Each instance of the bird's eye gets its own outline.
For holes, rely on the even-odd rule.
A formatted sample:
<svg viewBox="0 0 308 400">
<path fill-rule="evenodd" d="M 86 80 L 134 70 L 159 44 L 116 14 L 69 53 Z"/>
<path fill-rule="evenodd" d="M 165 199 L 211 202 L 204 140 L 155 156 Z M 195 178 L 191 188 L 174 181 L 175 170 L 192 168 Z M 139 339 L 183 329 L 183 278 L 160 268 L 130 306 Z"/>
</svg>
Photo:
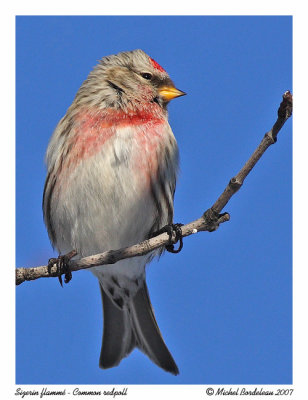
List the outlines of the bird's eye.
<svg viewBox="0 0 308 400">
<path fill-rule="evenodd" d="M 141 73 L 141 75 L 144 79 L 151 80 L 152 78 L 152 74 L 150 73 Z"/>
</svg>

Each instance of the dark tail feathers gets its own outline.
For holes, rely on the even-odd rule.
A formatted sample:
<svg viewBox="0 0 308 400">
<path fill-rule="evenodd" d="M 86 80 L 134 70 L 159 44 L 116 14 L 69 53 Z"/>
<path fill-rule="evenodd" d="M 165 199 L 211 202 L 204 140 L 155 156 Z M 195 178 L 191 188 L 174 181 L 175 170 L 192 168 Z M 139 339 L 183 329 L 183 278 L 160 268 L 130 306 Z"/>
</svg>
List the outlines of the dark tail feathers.
<svg viewBox="0 0 308 400">
<path fill-rule="evenodd" d="M 104 315 L 104 326 L 103 339 L 99 363 L 99 366 L 104 369 L 117 366 L 124 357 L 125 357 L 136 347 L 143 351 L 153 362 L 166 371 L 176 375 L 180 372 L 163 339 L 155 318 L 153 310 L 151 305 L 147 288 L 145 281 L 142 286 L 128 304 L 124 306 L 122 310 L 116 306 L 101 287 Z"/>
</svg>

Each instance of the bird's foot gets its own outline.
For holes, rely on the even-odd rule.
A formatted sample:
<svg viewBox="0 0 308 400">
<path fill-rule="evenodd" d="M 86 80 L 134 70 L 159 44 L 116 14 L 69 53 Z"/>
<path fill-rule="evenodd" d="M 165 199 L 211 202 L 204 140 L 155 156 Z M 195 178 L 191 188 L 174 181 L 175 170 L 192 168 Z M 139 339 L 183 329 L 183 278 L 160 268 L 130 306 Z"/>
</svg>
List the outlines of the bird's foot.
<svg viewBox="0 0 308 400">
<path fill-rule="evenodd" d="M 167 233 L 169 236 L 169 243 L 165 247 L 168 252 L 174 253 L 178 253 L 182 250 L 183 246 L 183 239 L 181 226 L 184 224 L 178 223 L 175 224 L 170 224 L 166 225 L 157 231 L 152 234 L 151 237 L 157 236 L 158 235 L 162 233 Z M 180 242 L 178 249 L 174 249 L 173 236 L 174 233 L 175 235 L 175 243 Z"/>
<path fill-rule="evenodd" d="M 51 274 L 51 268 L 52 268 L 55 263 L 57 268 L 56 274 L 62 287 L 63 287 L 62 276 L 64 273 L 64 282 L 67 284 L 72 278 L 72 273 L 69 266 L 69 261 L 78 253 L 74 250 L 73 250 L 67 254 L 63 255 L 59 255 L 57 258 L 50 258 L 48 262 L 47 269 L 48 267 L 48 273 Z"/>
</svg>

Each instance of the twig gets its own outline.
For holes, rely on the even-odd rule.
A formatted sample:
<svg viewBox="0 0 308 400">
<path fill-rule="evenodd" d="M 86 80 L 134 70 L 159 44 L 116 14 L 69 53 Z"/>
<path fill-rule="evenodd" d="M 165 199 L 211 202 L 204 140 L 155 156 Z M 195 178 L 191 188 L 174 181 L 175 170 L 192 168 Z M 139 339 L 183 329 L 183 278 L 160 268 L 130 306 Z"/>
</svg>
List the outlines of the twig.
<svg viewBox="0 0 308 400">
<path fill-rule="evenodd" d="M 221 223 L 228 221 L 230 218 L 229 213 L 219 214 L 234 194 L 239 190 L 247 176 L 259 160 L 268 147 L 277 141 L 277 135 L 286 121 L 292 114 L 292 94 L 288 91 L 283 94 L 283 99 L 278 110 L 278 116 L 277 120 L 270 131 L 266 133 L 260 144 L 238 174 L 231 179 L 223 192 L 212 206 L 204 213 L 202 217 L 181 227 L 183 237 L 202 231 L 213 231 L 217 229 Z M 87 257 L 77 260 L 72 260 L 69 264 L 71 271 L 75 271 L 101 265 L 113 264 L 122 259 L 145 255 L 150 252 L 169 243 L 169 237 L 166 232 L 155 237 L 132 246 L 116 250 L 110 250 L 103 253 Z M 55 264 L 51 269 L 51 273 L 49 274 L 47 266 L 43 266 L 28 268 L 16 268 L 16 286 L 25 281 L 34 280 L 43 277 L 53 277 L 57 276 L 57 269 Z M 173 243 L 176 241 L 174 234 Z"/>
</svg>

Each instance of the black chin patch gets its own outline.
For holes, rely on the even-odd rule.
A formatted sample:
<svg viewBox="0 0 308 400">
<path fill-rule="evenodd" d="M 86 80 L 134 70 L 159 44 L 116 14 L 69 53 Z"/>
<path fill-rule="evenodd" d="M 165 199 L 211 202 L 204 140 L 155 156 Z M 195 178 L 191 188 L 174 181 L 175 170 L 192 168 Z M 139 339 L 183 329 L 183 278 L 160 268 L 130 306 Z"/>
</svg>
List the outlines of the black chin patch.
<svg viewBox="0 0 308 400">
<path fill-rule="evenodd" d="M 157 96 L 154 98 L 153 98 L 151 102 L 154 103 L 158 104 L 161 108 L 165 110 L 167 106 L 168 102 L 166 102 L 161 98 Z"/>
</svg>

